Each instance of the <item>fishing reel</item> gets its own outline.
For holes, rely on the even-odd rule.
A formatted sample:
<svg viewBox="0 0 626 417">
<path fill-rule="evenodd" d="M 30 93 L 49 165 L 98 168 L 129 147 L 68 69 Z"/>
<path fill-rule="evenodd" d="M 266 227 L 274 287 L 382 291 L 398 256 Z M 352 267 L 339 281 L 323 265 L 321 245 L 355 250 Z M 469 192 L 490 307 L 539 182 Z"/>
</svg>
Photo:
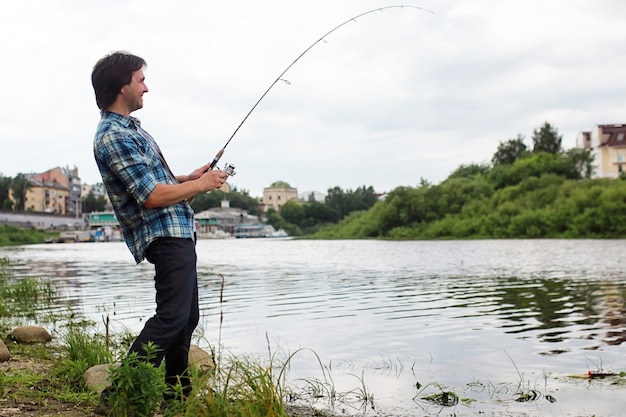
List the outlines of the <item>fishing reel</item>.
<svg viewBox="0 0 626 417">
<path fill-rule="evenodd" d="M 224 168 L 223 171 L 229 176 L 233 176 L 236 174 L 234 165 L 229 163 L 226 163 Z"/>
</svg>

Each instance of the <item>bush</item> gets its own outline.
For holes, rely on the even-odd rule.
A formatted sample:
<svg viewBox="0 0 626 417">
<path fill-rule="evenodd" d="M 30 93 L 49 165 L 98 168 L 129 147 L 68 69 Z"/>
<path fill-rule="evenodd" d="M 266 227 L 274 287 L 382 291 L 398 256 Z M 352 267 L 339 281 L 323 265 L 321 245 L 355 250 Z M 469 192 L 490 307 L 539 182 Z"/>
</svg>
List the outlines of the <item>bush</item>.
<svg viewBox="0 0 626 417">
<path fill-rule="evenodd" d="M 163 367 L 155 367 L 150 361 L 156 355 L 157 347 L 149 342 L 144 348 L 146 355 L 141 357 L 137 352 L 131 352 L 123 357 L 120 367 L 112 369 L 110 394 L 108 399 L 113 415 L 120 417 L 151 417 L 163 399 L 166 388 Z"/>
</svg>

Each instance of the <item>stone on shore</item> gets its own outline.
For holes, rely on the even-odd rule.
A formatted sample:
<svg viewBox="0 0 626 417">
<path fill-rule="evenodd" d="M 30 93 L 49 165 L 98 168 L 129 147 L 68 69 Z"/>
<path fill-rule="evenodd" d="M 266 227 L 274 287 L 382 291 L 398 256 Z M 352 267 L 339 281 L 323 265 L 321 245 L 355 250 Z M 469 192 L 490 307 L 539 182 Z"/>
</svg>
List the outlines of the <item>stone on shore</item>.
<svg viewBox="0 0 626 417">
<path fill-rule="evenodd" d="M 1 340 L 0 341 L 0 363 L 10 360 L 11 356 L 9 351 L 5 343 Z"/>
<path fill-rule="evenodd" d="M 14 340 L 18 343 L 31 344 L 42 343 L 46 343 L 52 340 L 52 337 L 46 329 L 40 326 L 21 326 L 14 329 L 9 335 L 10 338 Z"/>
<path fill-rule="evenodd" d="M 86 370 L 84 377 L 86 387 L 95 391 L 100 392 L 110 384 L 109 378 L 110 374 L 110 367 L 118 367 L 120 366 L 119 362 L 114 364 L 102 364 L 93 366 Z"/>
<path fill-rule="evenodd" d="M 196 345 L 191 345 L 188 358 L 190 367 L 193 366 L 198 367 L 201 371 L 205 372 L 209 371 L 215 367 L 215 365 L 210 354 Z"/>
</svg>

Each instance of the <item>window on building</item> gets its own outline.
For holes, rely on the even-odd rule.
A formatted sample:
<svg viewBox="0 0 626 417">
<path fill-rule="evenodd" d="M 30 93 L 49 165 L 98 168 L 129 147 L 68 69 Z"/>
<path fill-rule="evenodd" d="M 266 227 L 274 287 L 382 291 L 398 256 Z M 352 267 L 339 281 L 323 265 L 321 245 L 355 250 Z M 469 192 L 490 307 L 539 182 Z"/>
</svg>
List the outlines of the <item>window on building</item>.
<svg viewBox="0 0 626 417">
<path fill-rule="evenodd" d="M 620 132 L 619 134 L 618 132 L 617 139 L 619 141 L 623 141 L 624 139 L 624 132 Z"/>
</svg>

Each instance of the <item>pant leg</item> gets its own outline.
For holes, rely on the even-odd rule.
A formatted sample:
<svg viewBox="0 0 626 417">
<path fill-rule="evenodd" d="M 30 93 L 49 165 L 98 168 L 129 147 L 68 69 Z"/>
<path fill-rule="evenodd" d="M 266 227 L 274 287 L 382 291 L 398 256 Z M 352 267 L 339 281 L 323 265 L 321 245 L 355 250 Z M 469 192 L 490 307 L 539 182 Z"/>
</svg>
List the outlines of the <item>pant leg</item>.
<svg viewBox="0 0 626 417">
<path fill-rule="evenodd" d="M 189 377 L 186 373 L 188 366 L 188 355 L 193 333 L 199 321 L 199 310 L 198 297 L 197 278 L 192 299 L 189 318 L 187 324 L 165 355 L 166 377 L 166 382 L 171 385 L 177 384 L 177 377 L 179 377 L 183 387 L 190 387 L 191 383 Z"/>
<path fill-rule="evenodd" d="M 166 358 L 166 375 L 170 380 L 182 374 L 188 365 L 188 353 L 191 337 L 199 319 L 195 243 L 192 239 L 169 238 L 159 238 L 150 245 L 147 258 L 155 267 L 156 314 L 147 321 L 143 329 L 129 350 L 144 355 L 143 346 L 151 341 L 158 346 L 159 350 L 152 362 L 156 367 Z"/>
</svg>

